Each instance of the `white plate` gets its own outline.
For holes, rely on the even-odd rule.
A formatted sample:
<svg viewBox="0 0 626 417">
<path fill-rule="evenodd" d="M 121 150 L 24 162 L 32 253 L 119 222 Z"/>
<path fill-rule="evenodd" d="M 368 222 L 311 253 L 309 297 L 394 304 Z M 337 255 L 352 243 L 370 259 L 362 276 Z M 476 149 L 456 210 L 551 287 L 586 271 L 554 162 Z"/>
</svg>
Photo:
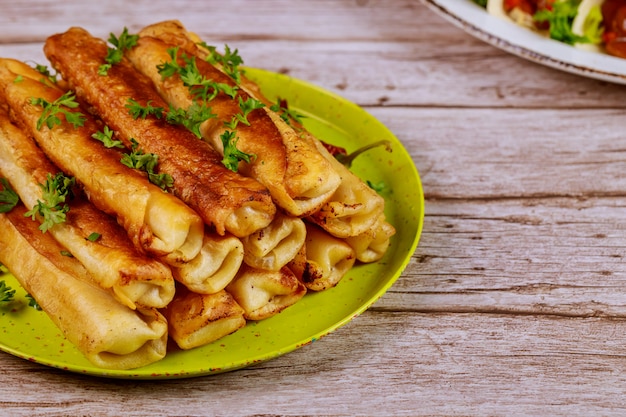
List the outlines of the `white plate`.
<svg viewBox="0 0 626 417">
<path fill-rule="evenodd" d="M 531 61 L 574 74 L 615 83 L 626 84 L 626 59 L 614 57 L 606 54 L 583 50 L 548 38 L 538 33 L 501 18 L 489 14 L 483 9 L 470 0 L 419 0 L 441 16 L 475 37 L 503 50 Z"/>
</svg>

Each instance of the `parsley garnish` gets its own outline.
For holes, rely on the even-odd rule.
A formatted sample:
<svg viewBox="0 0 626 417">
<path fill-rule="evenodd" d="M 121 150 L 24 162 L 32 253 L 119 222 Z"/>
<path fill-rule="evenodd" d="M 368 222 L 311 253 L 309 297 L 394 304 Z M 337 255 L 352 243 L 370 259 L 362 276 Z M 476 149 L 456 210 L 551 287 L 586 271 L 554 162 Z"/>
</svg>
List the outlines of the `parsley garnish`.
<svg viewBox="0 0 626 417">
<path fill-rule="evenodd" d="M 16 206 L 19 201 L 19 197 L 15 191 L 11 187 L 8 181 L 4 178 L 0 178 L 0 184 L 2 185 L 2 189 L 0 192 L 0 213 L 6 213 L 12 210 Z"/>
<path fill-rule="evenodd" d="M 163 117 L 163 107 L 155 107 L 150 104 L 152 101 L 148 101 L 144 107 L 132 98 L 128 98 L 127 102 L 126 107 L 131 115 L 135 120 L 139 118 L 145 119 L 149 115 L 153 115 L 159 119 Z"/>
<path fill-rule="evenodd" d="M 28 300 L 28 306 L 33 308 L 38 311 L 41 311 L 42 309 L 38 302 L 35 299 L 31 294 L 28 293 L 27 292 L 26 297 Z"/>
<path fill-rule="evenodd" d="M 129 49 L 136 45 L 139 35 L 129 35 L 126 27 L 125 26 L 122 33 L 118 38 L 111 32 L 108 40 L 115 48 L 108 47 L 106 59 L 105 57 L 106 64 L 101 65 L 98 70 L 98 74 L 103 76 L 107 75 L 108 71 L 112 66 L 121 62 L 124 51 Z"/>
<path fill-rule="evenodd" d="M 206 102 L 210 102 L 221 92 L 233 98 L 237 95 L 238 86 L 231 86 L 225 83 L 219 83 L 205 78 L 199 71 L 197 67 L 195 57 L 190 57 L 184 53 L 180 54 L 180 58 L 185 64 L 181 66 L 178 62 L 178 47 L 167 49 L 172 61 L 156 66 L 163 79 L 178 74 L 183 84 L 187 86 L 193 98 Z"/>
<path fill-rule="evenodd" d="M 298 123 L 301 123 L 303 118 L 307 117 L 294 110 L 290 109 L 287 105 L 286 101 L 282 100 L 279 97 L 274 105 L 270 106 L 270 110 L 274 112 L 279 114 L 279 115 L 283 121 L 290 125 L 292 120 Z"/>
<path fill-rule="evenodd" d="M 40 130 L 44 123 L 50 130 L 56 125 L 61 125 L 61 120 L 57 115 L 60 113 L 65 116 L 65 120 L 76 128 L 84 125 L 86 118 L 82 113 L 69 111 L 65 108 L 74 109 L 80 106 L 77 101 L 76 103 L 74 92 L 68 91 L 66 93 L 51 103 L 41 98 L 31 98 L 30 104 L 42 107 L 43 111 L 37 122 L 37 129 Z"/>
<path fill-rule="evenodd" d="M 155 172 L 158 161 L 158 155 L 151 153 L 145 153 L 141 150 L 138 149 L 138 142 L 133 138 L 131 138 L 132 150 L 130 154 L 123 154 L 121 161 L 121 163 L 128 167 L 145 171 L 148 175 L 149 181 L 154 184 L 165 190 L 168 188 L 173 186 L 173 178 L 168 174 L 164 173 L 158 174 Z"/>
<path fill-rule="evenodd" d="M 125 148 L 122 142 L 118 140 L 113 139 L 113 131 L 109 127 L 105 125 L 103 131 L 99 131 L 93 134 L 92 133 L 92 138 L 96 139 L 102 142 L 106 148 Z"/>
<path fill-rule="evenodd" d="M 232 51 L 228 45 L 224 45 L 224 53 L 222 54 L 218 53 L 215 46 L 207 45 L 204 41 L 199 44 L 208 50 L 209 54 L 206 59 L 206 61 L 212 64 L 220 64 L 224 72 L 234 79 L 239 84 L 241 80 L 241 72 L 239 68 L 243 63 L 243 60 L 236 49 Z"/>
<path fill-rule="evenodd" d="M 386 187 L 386 185 L 384 181 L 381 181 L 377 183 L 373 183 L 372 181 L 368 180 L 366 180 L 366 183 L 370 188 L 379 193 L 383 191 Z"/>
<path fill-rule="evenodd" d="M 97 241 L 101 236 L 101 234 L 96 232 L 92 232 L 86 239 L 87 240 L 93 242 Z"/>
<path fill-rule="evenodd" d="M 181 108 L 175 109 L 171 106 L 166 118 L 167 122 L 171 124 L 181 124 L 187 128 L 199 138 L 203 138 L 200 131 L 200 127 L 204 121 L 208 120 L 208 119 L 217 117 L 217 115 L 213 113 L 210 107 L 205 104 L 199 104 L 195 102 L 186 110 Z"/>
<path fill-rule="evenodd" d="M 254 110 L 262 108 L 266 106 L 258 100 L 253 98 L 249 98 L 244 102 L 240 96 L 238 99 L 239 106 L 242 112 L 242 113 L 235 115 L 235 116 L 240 122 L 245 124 L 245 125 L 249 126 L 250 124 L 247 118 L 250 113 Z"/>
<path fill-rule="evenodd" d="M 254 154 L 250 154 L 240 151 L 236 146 L 238 139 L 235 132 L 226 130 L 220 137 L 224 148 L 222 163 L 229 169 L 234 172 L 238 172 L 238 162 L 243 161 L 249 163 L 256 157 Z"/>
<path fill-rule="evenodd" d="M 41 216 L 43 220 L 39 228 L 44 233 L 50 228 L 56 224 L 63 223 L 66 219 L 66 213 L 70 210 L 69 206 L 66 202 L 66 199 L 73 196 L 72 188 L 75 184 L 75 177 L 66 177 L 61 171 L 54 176 L 48 173 L 45 183 L 40 185 L 42 192 L 43 201 L 39 200 L 32 210 L 28 211 L 24 216 L 31 217 L 34 221 L 37 215 Z"/>
<path fill-rule="evenodd" d="M 2 280 L 0 282 L 0 303 L 6 303 L 12 301 L 13 301 L 14 297 L 16 291 L 10 287 L 6 285 L 6 281 Z"/>
<path fill-rule="evenodd" d="M 35 65 L 34 69 L 45 77 L 45 78 L 40 81 L 45 84 L 45 81 L 49 81 L 50 83 L 55 84 L 57 83 L 57 74 L 52 74 L 49 69 L 46 65 L 36 64 Z"/>
</svg>

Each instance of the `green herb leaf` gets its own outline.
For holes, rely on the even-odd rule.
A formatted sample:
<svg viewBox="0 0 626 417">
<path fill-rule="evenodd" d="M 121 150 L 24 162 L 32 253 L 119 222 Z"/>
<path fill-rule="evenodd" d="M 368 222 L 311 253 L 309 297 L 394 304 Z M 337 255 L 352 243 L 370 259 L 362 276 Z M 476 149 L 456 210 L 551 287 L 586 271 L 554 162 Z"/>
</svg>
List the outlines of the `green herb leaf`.
<svg viewBox="0 0 626 417">
<path fill-rule="evenodd" d="M 2 186 L 0 193 L 0 213 L 6 213 L 10 211 L 17 205 L 19 201 L 19 197 L 17 193 L 12 189 L 8 181 L 4 178 L 0 178 L 0 183 Z"/>
<path fill-rule="evenodd" d="M 35 299 L 31 294 L 26 294 L 26 298 L 28 299 L 28 306 L 33 308 L 38 311 L 42 311 L 42 309 L 38 302 Z"/>
<path fill-rule="evenodd" d="M 213 113 L 211 108 L 205 104 L 199 104 L 195 102 L 186 110 L 181 108 L 175 109 L 172 106 L 165 119 L 172 124 L 181 124 L 187 128 L 199 138 L 203 138 L 200 129 L 202 123 L 211 118 L 217 117 L 217 115 Z"/>
<path fill-rule="evenodd" d="M 278 98 L 275 104 L 271 105 L 270 110 L 276 113 L 278 113 L 282 120 L 291 125 L 293 120 L 294 121 L 301 124 L 302 119 L 307 117 L 302 114 L 294 110 L 290 109 L 285 101 Z"/>
<path fill-rule="evenodd" d="M 78 103 L 73 92 L 67 91 L 66 93 L 51 103 L 41 98 L 31 98 L 30 104 L 42 107 L 43 111 L 37 122 L 37 129 L 40 130 L 44 123 L 50 130 L 56 125 L 61 125 L 61 119 L 56 115 L 60 114 L 64 115 L 66 121 L 76 127 L 74 128 L 83 126 L 86 118 L 82 113 L 70 111 L 66 109 L 74 109 L 79 107 Z"/>
<path fill-rule="evenodd" d="M 151 153 L 144 153 L 142 150 L 138 149 L 138 142 L 133 138 L 131 138 L 132 148 L 131 153 L 127 153 L 123 154 L 120 162 L 126 166 L 135 169 L 141 170 L 147 173 L 149 181 L 164 190 L 173 186 L 173 179 L 169 174 L 163 173 L 156 173 L 156 168 L 158 164 L 158 155 Z"/>
<path fill-rule="evenodd" d="M 200 72 L 197 66 L 195 57 L 190 57 L 184 53 L 179 54 L 179 47 L 169 48 L 167 53 L 171 56 L 171 61 L 161 64 L 157 68 L 163 79 L 176 75 L 178 75 L 183 83 L 189 90 L 193 98 L 207 103 L 214 99 L 220 92 L 225 94 L 234 99 L 239 88 L 225 83 L 219 83 L 205 78 Z M 183 61 L 183 66 L 178 63 L 179 59 Z"/>
<path fill-rule="evenodd" d="M 139 37 L 138 35 L 130 35 L 127 28 L 125 26 L 119 38 L 112 33 L 110 35 L 108 42 L 114 46 L 114 48 L 109 47 L 107 51 L 107 55 L 105 59 L 106 64 L 101 65 L 98 70 L 98 74 L 102 76 L 107 75 L 108 71 L 113 65 L 118 64 L 122 60 L 124 51 L 130 49 L 135 46 Z"/>
<path fill-rule="evenodd" d="M 96 232 L 92 232 L 86 239 L 92 242 L 94 242 L 98 240 L 101 236 L 101 234 Z"/>
<path fill-rule="evenodd" d="M 67 198 L 73 196 L 72 188 L 75 184 L 75 178 L 71 177 L 66 177 L 61 171 L 54 176 L 48 174 L 45 183 L 40 185 L 42 192 L 42 200 L 38 200 L 36 205 L 24 215 L 36 221 L 37 215 L 42 216 L 42 221 L 39 229 L 44 233 L 50 228 L 56 224 L 63 223 L 66 219 L 66 213 L 70 210 L 69 206 L 66 202 Z"/>
<path fill-rule="evenodd" d="M 96 139 L 102 142 L 106 148 L 125 148 L 122 142 L 118 140 L 113 139 L 113 135 L 114 133 L 109 127 L 105 125 L 103 131 L 99 131 L 93 134 L 92 133 L 92 138 Z"/>
<path fill-rule="evenodd" d="M 5 281 L 1 279 L 0 284 L 0 303 L 6 303 L 11 301 L 15 298 L 14 297 L 16 291 L 7 285 Z"/>
<path fill-rule="evenodd" d="M 152 101 L 148 101 L 145 106 L 143 106 L 133 99 L 129 98 L 125 107 L 128 109 L 131 115 L 135 120 L 139 118 L 145 119 L 147 116 L 152 115 L 159 119 L 163 118 L 164 107 L 155 107 L 150 104 Z"/>
<path fill-rule="evenodd" d="M 34 69 L 45 77 L 44 79 L 40 80 L 42 83 L 46 84 L 46 80 L 52 84 L 56 84 L 57 82 L 57 73 L 53 74 L 46 65 L 36 64 L 35 65 Z"/>
<path fill-rule="evenodd" d="M 234 116 L 242 123 L 249 126 L 250 124 L 247 118 L 250 113 L 255 110 L 265 107 L 263 103 L 256 99 L 249 97 L 245 102 L 240 96 L 238 99 L 239 106 L 242 112 Z"/>
<path fill-rule="evenodd" d="M 216 46 L 207 45 L 204 41 L 199 44 L 209 50 L 209 54 L 205 60 L 213 65 L 218 64 L 222 66 L 222 70 L 232 78 L 239 84 L 241 80 L 241 70 L 238 68 L 243 64 L 243 60 L 236 49 L 232 51 L 228 45 L 224 45 L 224 53 L 222 54 L 218 53 Z"/>
<path fill-rule="evenodd" d="M 384 181 L 381 181 L 377 183 L 373 183 L 372 181 L 368 180 L 366 180 L 367 185 L 372 189 L 377 192 L 382 192 L 386 187 L 386 185 Z"/>
<path fill-rule="evenodd" d="M 238 165 L 241 160 L 249 163 L 257 156 L 252 154 L 248 154 L 237 149 L 236 145 L 238 140 L 234 131 L 230 131 L 226 130 L 221 136 L 220 135 L 224 149 L 222 162 L 227 168 L 234 172 L 238 172 Z"/>
</svg>

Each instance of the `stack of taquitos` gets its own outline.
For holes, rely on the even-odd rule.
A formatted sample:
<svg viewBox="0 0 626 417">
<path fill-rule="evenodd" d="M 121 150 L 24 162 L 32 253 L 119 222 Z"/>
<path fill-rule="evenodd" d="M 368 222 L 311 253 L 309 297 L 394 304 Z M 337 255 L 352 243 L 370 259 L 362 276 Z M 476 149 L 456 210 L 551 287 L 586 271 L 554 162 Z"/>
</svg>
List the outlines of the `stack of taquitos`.
<svg viewBox="0 0 626 417">
<path fill-rule="evenodd" d="M 177 282 L 175 294 L 158 306 L 167 323 L 169 336 L 184 350 L 212 342 L 244 326 L 247 320 L 261 320 L 272 316 L 300 300 L 308 290 L 319 291 L 334 287 L 357 261 L 372 262 L 381 258 L 395 229 L 384 219 L 384 200 L 325 151 L 321 143 L 296 122 L 292 124 L 270 109 L 270 103 L 248 78 L 234 79 L 219 65 L 206 62 L 210 50 L 195 45 L 195 38 L 177 22 L 164 22 L 143 29 L 137 45 L 127 50 L 121 62 L 113 64 L 104 75 L 98 71 L 107 58 L 107 44 L 76 27 L 47 39 L 45 53 L 63 78 L 61 86 L 41 81 L 41 74 L 14 60 L 0 60 L 0 107 L 7 107 L 16 126 L 5 120 L 11 128 L 39 144 L 43 163 L 39 170 L 18 161 L 18 150 L 0 159 L 0 173 L 8 178 L 29 207 L 33 207 L 44 171 L 60 170 L 75 177 L 88 199 L 87 206 L 113 215 L 124 228 L 137 253 L 167 268 Z M 128 100 L 170 111 L 194 104 L 187 87 L 176 76 L 163 81 L 156 67 L 170 58 L 171 46 L 197 59 L 203 75 L 238 92 L 233 98 L 218 92 L 216 101 L 208 103 L 218 115 L 202 124 L 203 141 L 188 130 L 151 115 L 138 118 L 129 113 Z M 120 164 L 121 151 L 108 149 L 92 138 L 93 133 L 109 127 L 128 149 L 138 145 L 141 150 L 158 155 L 158 172 L 173 176 L 172 195 L 149 183 L 146 176 Z M 247 123 L 240 123 L 236 130 L 238 148 L 255 156 L 249 163 L 239 162 L 239 174 L 221 166 L 220 132 L 239 109 L 236 101 L 257 100 L 265 105 L 249 113 Z M 60 126 L 38 128 L 43 110 L 32 103 L 33 97 L 52 102 L 68 89 L 73 88 L 82 106 L 75 110 L 88 109 L 83 126 L 73 127 L 61 116 Z M 53 226 L 50 233 L 61 242 L 79 213 L 79 198 L 72 201 L 67 223 Z M 77 256 L 72 268 L 90 266 L 90 272 L 73 275 L 97 282 L 97 262 Z M 6 263 L 18 279 L 29 276 L 13 263 Z M 185 240 L 181 221 L 172 223 L 169 212 L 188 222 Z M 128 296 L 125 303 L 144 311 L 143 303 Z M 117 266 L 107 264 L 107 269 L 114 273 Z"/>
</svg>

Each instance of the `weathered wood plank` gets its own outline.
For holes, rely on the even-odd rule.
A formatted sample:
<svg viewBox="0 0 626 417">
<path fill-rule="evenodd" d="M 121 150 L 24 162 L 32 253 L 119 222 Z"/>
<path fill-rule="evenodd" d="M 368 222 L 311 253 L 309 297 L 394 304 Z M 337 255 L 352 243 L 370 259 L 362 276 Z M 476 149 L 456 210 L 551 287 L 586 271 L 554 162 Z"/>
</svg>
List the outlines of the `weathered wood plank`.
<svg viewBox="0 0 626 417">
<path fill-rule="evenodd" d="M 3 369 L 10 371 L 0 374 L 4 394 L 0 404 L 4 412 L 14 416 L 55 415 L 175 415 L 198 416 L 212 414 L 235 416 L 258 415 L 410 415 L 414 416 L 493 415 L 618 416 L 626 412 L 625 385 L 624 321 L 594 318 L 578 319 L 556 317 L 461 314 L 416 314 L 367 312 L 345 328 L 309 346 L 269 362 L 236 372 L 199 379 L 150 382 L 103 380 L 49 370 L 9 357 L 3 357 Z M 41 387 L 58 387 L 55 391 Z"/>
<path fill-rule="evenodd" d="M 258 16 L 268 16 L 271 10 L 286 10 L 286 2 L 243 2 L 240 8 L 218 8 L 214 2 L 198 3 L 176 15 L 189 29 L 197 31 L 206 41 L 220 46 L 225 43 L 238 48 L 248 65 L 290 74 L 330 89 L 360 104 L 368 106 L 453 107 L 576 108 L 625 108 L 626 87 L 584 78 L 541 66 L 510 55 L 471 37 L 416 2 L 396 0 L 392 2 L 343 2 L 304 2 L 302 11 L 312 23 L 304 27 L 288 13 L 280 14 L 271 25 Z M 41 8 L 40 12 L 51 17 L 39 23 L 38 16 L 11 21 L 9 16 L 25 14 L 29 4 L 15 1 L 8 6 L 10 11 L 0 16 L 0 56 L 46 62 L 40 46 L 47 36 L 67 29 L 72 25 L 81 25 L 104 39 L 111 32 L 118 33 L 125 24 L 135 30 L 147 24 L 171 18 L 167 2 L 141 2 L 121 19 L 104 19 L 110 15 L 115 17 L 117 2 L 107 2 L 105 10 L 93 14 L 96 6 L 90 3 L 57 2 Z M 83 14 L 73 11 L 83 8 Z M 404 12 L 389 13 L 392 9 Z M 156 11 L 146 13 L 150 7 Z"/>
</svg>

